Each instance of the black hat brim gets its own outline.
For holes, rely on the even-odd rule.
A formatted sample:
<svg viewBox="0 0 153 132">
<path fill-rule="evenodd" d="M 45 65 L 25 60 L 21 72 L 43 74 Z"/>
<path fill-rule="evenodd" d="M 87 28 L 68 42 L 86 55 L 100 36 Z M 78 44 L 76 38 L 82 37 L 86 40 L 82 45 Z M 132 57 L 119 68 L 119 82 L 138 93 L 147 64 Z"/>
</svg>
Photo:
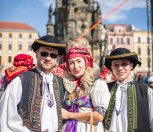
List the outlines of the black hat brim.
<svg viewBox="0 0 153 132">
<path fill-rule="evenodd" d="M 60 55 L 61 55 L 65 54 L 66 48 L 66 44 L 61 44 L 58 39 L 54 36 L 50 35 L 46 35 L 44 36 L 39 39 L 35 40 L 33 44 L 32 45 L 32 49 L 35 53 L 40 47 L 44 46 L 54 48 L 58 50 L 59 54 Z"/>
<path fill-rule="evenodd" d="M 49 42 L 45 43 L 44 42 L 42 43 L 41 44 L 39 40 L 38 40 L 34 41 L 34 43 L 32 45 L 32 50 L 35 52 L 41 47 L 45 46 L 48 47 L 54 48 L 58 50 L 59 55 L 61 55 L 65 54 L 66 48 L 66 44 L 62 44 L 52 43 L 47 43 Z M 38 43 L 38 41 L 39 41 L 39 42 Z"/>
<path fill-rule="evenodd" d="M 112 56 L 106 56 L 105 61 L 105 65 L 108 69 L 112 71 L 111 67 L 112 61 L 117 60 L 129 60 L 132 64 L 133 62 L 133 66 L 132 71 L 136 66 L 137 64 L 141 65 L 141 62 L 139 61 L 138 60 L 137 54 L 133 53 L 134 54 L 128 53 L 130 54 L 124 54 L 126 55 L 122 54 L 124 55 L 117 57 L 118 56 L 114 57 L 116 56 L 112 57 L 114 56 L 110 57 Z"/>
</svg>

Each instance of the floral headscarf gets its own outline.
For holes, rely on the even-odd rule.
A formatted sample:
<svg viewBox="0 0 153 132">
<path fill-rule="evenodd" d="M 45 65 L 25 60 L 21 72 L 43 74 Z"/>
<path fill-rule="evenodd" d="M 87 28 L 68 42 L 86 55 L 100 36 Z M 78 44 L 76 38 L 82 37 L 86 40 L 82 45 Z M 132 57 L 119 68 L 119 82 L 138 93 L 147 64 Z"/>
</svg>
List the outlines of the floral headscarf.
<svg viewBox="0 0 153 132">
<path fill-rule="evenodd" d="M 64 58 L 64 61 L 67 62 L 69 59 L 77 57 L 81 57 L 84 58 L 86 66 L 87 67 L 91 67 L 92 69 L 93 65 L 93 59 L 89 52 L 86 48 L 79 46 L 74 46 L 68 49 Z M 68 66 L 67 63 L 66 64 L 66 66 Z"/>
<path fill-rule="evenodd" d="M 80 57 L 84 58 L 87 69 L 89 69 L 93 68 L 93 59 L 89 52 L 86 48 L 79 46 L 73 46 L 69 48 L 66 52 L 66 54 L 63 59 L 64 63 L 60 64 L 59 66 L 52 69 L 52 72 L 56 75 L 63 78 L 63 73 L 69 74 L 70 72 L 69 68 L 68 67 L 68 60 L 72 58 L 79 57 Z"/>
</svg>

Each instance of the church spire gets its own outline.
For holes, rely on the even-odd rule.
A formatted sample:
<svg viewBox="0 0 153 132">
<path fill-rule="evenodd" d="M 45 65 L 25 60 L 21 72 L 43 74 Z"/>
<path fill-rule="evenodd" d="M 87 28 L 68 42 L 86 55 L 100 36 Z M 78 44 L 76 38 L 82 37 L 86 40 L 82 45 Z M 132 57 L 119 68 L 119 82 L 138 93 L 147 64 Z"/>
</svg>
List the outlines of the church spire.
<svg viewBox="0 0 153 132">
<path fill-rule="evenodd" d="M 52 4 L 51 4 L 48 11 L 49 11 L 48 16 L 48 22 L 46 26 L 47 28 L 47 34 L 50 35 L 54 35 L 54 26 L 52 22 L 52 14 L 53 16 Z"/>
</svg>

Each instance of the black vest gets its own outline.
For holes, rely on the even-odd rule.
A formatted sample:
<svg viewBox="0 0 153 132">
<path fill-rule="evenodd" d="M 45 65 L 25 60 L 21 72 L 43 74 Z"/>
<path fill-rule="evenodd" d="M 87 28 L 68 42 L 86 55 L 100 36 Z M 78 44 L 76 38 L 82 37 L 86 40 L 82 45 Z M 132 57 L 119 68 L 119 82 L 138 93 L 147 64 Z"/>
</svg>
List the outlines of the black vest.
<svg viewBox="0 0 153 132">
<path fill-rule="evenodd" d="M 33 70 L 25 72 L 18 76 L 21 78 L 22 84 L 22 95 L 21 100 L 18 106 L 18 111 L 21 117 L 22 117 L 23 123 L 26 127 L 35 132 L 39 132 L 41 131 L 40 122 L 40 111 L 42 99 L 42 84 L 43 80 L 42 76 L 38 73 L 37 69 L 33 69 Z M 53 86 L 54 92 L 57 108 L 59 130 L 59 132 L 62 127 L 63 123 L 62 125 L 61 109 L 63 104 L 64 91 L 64 88 L 62 83 L 62 79 L 54 75 L 53 80 Z"/>
<path fill-rule="evenodd" d="M 149 115 L 149 109 L 148 98 L 147 89 L 148 89 L 146 85 L 142 83 L 138 82 L 135 82 L 136 91 L 137 99 L 137 129 L 133 131 L 136 132 L 151 132 L 150 124 Z M 113 83 L 108 83 L 108 86 L 110 92 L 113 86 L 116 82 L 111 82 Z"/>
</svg>

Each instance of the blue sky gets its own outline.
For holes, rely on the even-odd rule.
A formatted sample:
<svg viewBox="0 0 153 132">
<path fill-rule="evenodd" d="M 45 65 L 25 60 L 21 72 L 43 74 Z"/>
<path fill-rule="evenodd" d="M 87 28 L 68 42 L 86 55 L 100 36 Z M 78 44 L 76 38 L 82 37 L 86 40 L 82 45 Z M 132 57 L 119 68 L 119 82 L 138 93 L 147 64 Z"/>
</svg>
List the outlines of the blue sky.
<svg viewBox="0 0 153 132">
<path fill-rule="evenodd" d="M 28 24 L 33 27 L 39 32 L 41 36 L 46 34 L 46 26 L 48 19 L 48 8 L 51 2 L 55 7 L 55 0 L 0 0 L 0 21 L 19 22 L 23 22 Z M 147 26 L 146 9 L 146 0 L 130 0 L 117 11 L 106 20 L 103 21 L 104 24 L 131 24 L 135 26 L 137 28 L 139 28 L 143 30 L 147 30 Z M 98 0 L 102 8 L 102 12 L 103 16 L 104 16 L 119 4 L 125 0 Z"/>
</svg>

